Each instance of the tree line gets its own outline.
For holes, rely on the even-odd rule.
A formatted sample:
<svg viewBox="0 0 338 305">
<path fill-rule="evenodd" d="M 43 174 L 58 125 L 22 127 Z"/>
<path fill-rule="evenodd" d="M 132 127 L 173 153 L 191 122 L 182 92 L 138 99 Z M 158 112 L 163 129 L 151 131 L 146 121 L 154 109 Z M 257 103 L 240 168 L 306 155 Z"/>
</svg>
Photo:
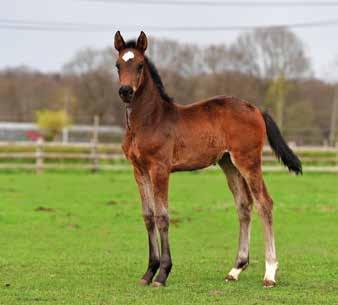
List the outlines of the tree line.
<svg viewBox="0 0 338 305">
<path fill-rule="evenodd" d="M 179 103 L 186 104 L 216 95 L 233 95 L 249 101 L 262 109 L 267 110 L 274 116 L 287 139 L 298 144 L 320 144 L 332 138 L 333 127 L 332 122 L 336 125 L 334 118 L 335 85 L 313 77 L 311 62 L 306 53 L 302 41 L 292 32 L 284 28 L 272 28 L 268 29 L 259 29 L 241 34 L 235 42 L 229 45 L 222 44 L 202 46 L 165 39 L 150 39 L 147 55 L 155 64 L 159 70 L 167 92 Z M 118 79 L 115 69 L 116 54 L 111 47 L 100 50 L 89 48 L 80 50 L 67 62 L 60 73 L 44 73 L 25 67 L 12 68 L 0 71 L 0 120 L 17 122 L 35 121 L 37 111 L 46 109 L 67 111 L 75 123 L 91 123 L 94 116 L 98 115 L 102 124 L 124 125 L 124 106 L 118 96 Z"/>
</svg>

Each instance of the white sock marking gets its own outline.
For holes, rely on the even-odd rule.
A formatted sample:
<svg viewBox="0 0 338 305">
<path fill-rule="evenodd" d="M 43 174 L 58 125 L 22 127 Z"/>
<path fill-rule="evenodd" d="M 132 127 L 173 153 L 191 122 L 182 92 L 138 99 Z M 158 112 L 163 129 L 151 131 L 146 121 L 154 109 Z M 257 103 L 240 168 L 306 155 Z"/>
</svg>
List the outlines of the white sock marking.
<svg viewBox="0 0 338 305">
<path fill-rule="evenodd" d="M 229 276 L 231 276 L 236 280 L 238 280 L 239 274 L 241 273 L 242 269 L 232 268 L 230 272 L 229 271 Z"/>
<path fill-rule="evenodd" d="M 266 265 L 266 270 L 264 278 L 265 280 L 269 280 L 275 282 L 275 278 L 276 272 L 278 268 L 278 262 L 272 263 L 270 263 L 266 262 L 265 267 Z"/>
</svg>

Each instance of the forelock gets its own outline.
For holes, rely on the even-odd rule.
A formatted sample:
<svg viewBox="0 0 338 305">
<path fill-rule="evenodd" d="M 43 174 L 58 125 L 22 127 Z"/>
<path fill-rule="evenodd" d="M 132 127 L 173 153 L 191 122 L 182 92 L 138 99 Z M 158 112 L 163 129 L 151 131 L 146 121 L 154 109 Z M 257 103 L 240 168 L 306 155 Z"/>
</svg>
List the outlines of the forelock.
<svg viewBox="0 0 338 305">
<path fill-rule="evenodd" d="M 131 48 L 136 49 L 137 44 L 136 40 L 130 40 L 125 43 L 125 48 Z"/>
</svg>

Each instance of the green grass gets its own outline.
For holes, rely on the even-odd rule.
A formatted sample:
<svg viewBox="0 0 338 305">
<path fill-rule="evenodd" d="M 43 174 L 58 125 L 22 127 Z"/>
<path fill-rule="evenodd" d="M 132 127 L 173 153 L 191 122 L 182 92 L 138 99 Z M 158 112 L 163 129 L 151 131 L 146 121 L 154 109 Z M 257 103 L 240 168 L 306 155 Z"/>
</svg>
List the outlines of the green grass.
<svg viewBox="0 0 338 305">
<path fill-rule="evenodd" d="M 256 213 L 254 219 L 251 252 L 251 263 L 247 271 L 243 272 L 239 281 L 234 283 L 224 283 L 223 278 L 232 266 L 236 254 L 238 234 L 238 222 L 231 195 L 227 189 L 224 177 L 221 172 L 207 171 L 207 172 L 174 174 L 171 179 L 170 202 L 170 211 L 173 223 L 169 229 L 174 266 L 166 288 L 138 287 L 138 280 L 145 270 L 147 261 L 147 239 L 140 211 L 139 199 L 131 172 L 92 175 L 81 173 L 48 173 L 41 175 L 17 172 L 0 174 L 0 305 L 58 304 L 145 304 L 185 304 L 338 304 L 338 255 L 338 215 L 337 176 L 328 174 L 307 174 L 301 177 L 296 177 L 286 174 L 266 174 L 267 185 L 275 201 L 275 230 L 280 269 L 278 275 L 278 286 L 273 289 L 263 289 L 264 259 L 262 229 Z"/>
</svg>

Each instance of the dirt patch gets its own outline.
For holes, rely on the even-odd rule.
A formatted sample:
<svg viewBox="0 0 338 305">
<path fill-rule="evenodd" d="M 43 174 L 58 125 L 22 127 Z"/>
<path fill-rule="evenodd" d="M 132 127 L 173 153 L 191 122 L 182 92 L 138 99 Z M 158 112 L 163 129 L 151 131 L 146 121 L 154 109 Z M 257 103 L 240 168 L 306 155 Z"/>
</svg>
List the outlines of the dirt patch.
<svg viewBox="0 0 338 305">
<path fill-rule="evenodd" d="M 8 188 L 6 187 L 0 187 L 0 191 L 3 192 L 5 192 L 14 193 L 18 191 L 17 189 L 9 187 Z"/>
<path fill-rule="evenodd" d="M 182 224 L 182 219 L 177 217 L 175 218 L 170 218 L 170 224 L 176 226 L 178 226 L 181 222 Z"/>
<path fill-rule="evenodd" d="M 193 211 L 198 212 L 202 212 L 206 210 L 200 207 L 193 207 L 193 209 L 192 207 Z"/>
<path fill-rule="evenodd" d="M 107 200 L 109 201 L 98 203 L 101 204 L 108 206 L 122 205 L 121 204 L 123 205 L 128 204 L 126 205 L 132 204 L 130 205 L 139 204 L 138 202 L 124 201 L 118 201 L 111 199 L 113 200 Z"/>
<path fill-rule="evenodd" d="M 173 215 L 178 215 L 179 214 L 178 210 L 174 208 L 170 208 L 169 211 L 170 214 Z"/>
<path fill-rule="evenodd" d="M 67 227 L 71 229 L 78 229 L 81 227 L 77 224 L 68 224 Z"/>
<path fill-rule="evenodd" d="M 110 200 L 106 202 L 105 201 L 105 205 L 110 206 L 117 205 L 118 203 L 118 202 L 114 200 Z"/>
<path fill-rule="evenodd" d="M 209 291 L 209 295 L 215 297 L 219 297 L 224 295 L 224 292 L 222 290 L 216 289 L 212 289 L 214 290 Z"/>
<path fill-rule="evenodd" d="M 329 213 L 333 213 L 338 211 L 338 207 L 333 205 L 329 205 L 325 204 L 326 205 L 318 205 L 319 210 L 323 212 Z"/>
<path fill-rule="evenodd" d="M 34 210 L 37 212 L 55 212 L 55 209 L 41 206 L 38 207 Z"/>
<path fill-rule="evenodd" d="M 191 222 L 191 217 L 182 218 L 178 217 L 171 217 L 170 220 L 170 224 L 174 226 L 178 226 L 184 222 Z"/>
</svg>

